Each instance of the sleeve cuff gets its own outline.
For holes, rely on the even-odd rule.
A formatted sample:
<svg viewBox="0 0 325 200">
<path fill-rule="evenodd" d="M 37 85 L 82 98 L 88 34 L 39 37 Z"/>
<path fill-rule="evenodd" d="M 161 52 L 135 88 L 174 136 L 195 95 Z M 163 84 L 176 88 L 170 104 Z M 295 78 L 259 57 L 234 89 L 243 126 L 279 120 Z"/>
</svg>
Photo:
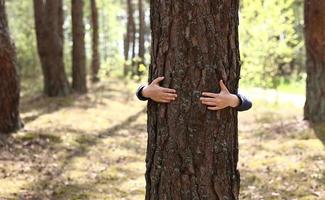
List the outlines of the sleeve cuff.
<svg viewBox="0 0 325 200">
<path fill-rule="evenodd" d="M 249 110 L 252 106 L 252 102 L 245 97 L 245 96 L 238 93 L 238 94 L 235 95 L 239 98 L 240 102 L 239 106 L 236 107 L 237 111 L 244 111 Z"/>
<path fill-rule="evenodd" d="M 136 94 L 137 98 L 142 101 L 146 101 L 150 99 L 148 98 L 147 98 L 142 95 L 142 91 L 145 86 L 146 85 L 142 85 L 137 89 Z"/>
</svg>

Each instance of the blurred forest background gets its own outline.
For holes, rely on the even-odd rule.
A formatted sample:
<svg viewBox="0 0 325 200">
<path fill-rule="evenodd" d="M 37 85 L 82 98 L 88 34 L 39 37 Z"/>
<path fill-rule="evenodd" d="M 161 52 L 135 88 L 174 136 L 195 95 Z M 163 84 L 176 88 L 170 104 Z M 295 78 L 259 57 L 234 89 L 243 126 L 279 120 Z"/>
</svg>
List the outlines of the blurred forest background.
<svg viewBox="0 0 325 200">
<path fill-rule="evenodd" d="M 150 6 L 147 0 L 87 0 L 82 7 L 81 1 L 64 0 L 62 5 L 52 5 L 40 6 L 39 1 L 6 0 L 6 11 L 11 38 L 16 47 L 16 61 L 20 76 L 20 115 L 24 127 L 12 135 L 2 134 L 0 145 L 0 199 L 144 199 L 145 185 L 146 120 L 145 103 L 138 101 L 134 94 L 139 84 L 147 82 L 148 68 L 150 61 Z M 253 109 L 239 115 L 239 128 L 240 155 L 239 168 L 241 172 L 241 199 L 325 199 L 325 173 L 324 130 L 321 125 L 311 127 L 309 123 L 303 120 L 306 91 L 306 58 L 304 36 L 304 0 L 242 0 L 240 8 L 240 23 L 239 30 L 241 59 L 242 63 L 240 89 L 253 100 Z M 53 72 L 45 70 L 53 63 L 58 66 Z M 72 7 L 79 12 L 72 13 Z"/>
<path fill-rule="evenodd" d="M 242 0 L 240 14 L 240 34 L 242 69 L 241 75 L 242 79 L 241 86 L 253 86 L 269 88 L 292 89 L 303 94 L 305 87 L 305 54 L 303 32 L 303 0 L 275 0 L 266 2 L 251 0 Z M 150 61 L 150 23 L 149 2 L 143 0 L 141 10 L 143 17 L 139 17 L 140 13 L 138 2 L 128 1 L 98 0 L 97 5 L 98 9 L 99 45 L 99 54 L 100 66 L 99 77 L 125 77 L 125 65 L 128 70 L 128 77 L 138 80 L 140 74 L 142 79 L 146 80 L 147 67 Z M 31 1 L 19 1 L 7 0 L 7 5 L 9 24 L 17 49 L 17 59 L 23 83 L 29 79 L 41 81 L 42 77 L 40 62 L 38 56 L 34 21 L 33 6 Z M 71 78 L 72 70 L 72 26 L 70 1 L 64 1 L 63 11 L 65 16 L 63 25 L 64 33 L 64 62 L 67 76 Z M 87 60 L 87 66 L 91 66 L 92 48 L 92 38 L 91 1 L 85 1 L 84 11 L 85 39 L 85 45 Z M 130 73 L 131 69 L 135 68 L 136 62 L 140 73 Z"/>
</svg>

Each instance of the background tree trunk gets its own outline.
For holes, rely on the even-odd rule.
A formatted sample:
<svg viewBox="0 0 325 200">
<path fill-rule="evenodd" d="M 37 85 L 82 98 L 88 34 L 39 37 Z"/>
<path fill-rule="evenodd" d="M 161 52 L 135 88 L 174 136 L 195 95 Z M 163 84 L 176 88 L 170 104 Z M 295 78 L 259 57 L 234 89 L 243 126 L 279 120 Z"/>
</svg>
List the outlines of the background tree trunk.
<svg viewBox="0 0 325 200">
<path fill-rule="evenodd" d="M 96 0 L 91 0 L 91 22 L 93 31 L 92 34 L 92 61 L 91 65 L 92 73 L 92 82 L 96 82 L 99 81 L 98 74 L 100 66 L 99 44 L 99 36 L 98 17 L 98 11 L 96 3 Z"/>
<path fill-rule="evenodd" d="M 158 104 L 152 101 L 148 102 L 148 141 L 146 161 L 147 165 L 146 178 L 146 200 L 172 199 L 231 200 L 238 199 L 240 178 L 237 168 L 238 156 L 238 144 L 237 111 L 232 108 L 227 108 L 220 111 L 208 111 L 206 107 L 202 105 L 199 99 L 203 91 L 219 92 L 218 80 L 223 79 L 231 93 L 235 93 L 238 87 L 240 72 L 240 67 L 238 37 L 238 10 L 239 0 L 217 1 L 213 0 L 199 1 L 165 0 L 167 1 L 151 1 L 152 57 L 149 73 L 149 82 L 159 76 L 165 76 L 163 86 L 177 89 L 178 99 L 170 104 Z"/>
<path fill-rule="evenodd" d="M 124 76 L 126 76 L 129 72 L 133 65 L 134 49 L 135 34 L 135 30 L 134 13 L 133 4 L 132 0 L 127 0 L 127 29 L 126 34 L 124 38 L 124 53 L 125 61 L 129 61 L 130 49 L 132 43 L 131 65 L 130 67 L 128 64 L 126 64 L 124 66 Z"/>
<path fill-rule="evenodd" d="M 81 93 L 87 93 L 86 70 L 85 45 L 85 29 L 83 21 L 83 8 L 84 4 L 83 0 L 72 0 L 72 5 L 71 9 L 72 15 L 72 25 L 73 43 L 73 47 L 72 51 L 73 57 L 73 62 L 72 66 L 73 70 L 72 69 L 73 75 L 72 87 L 76 92 Z"/>
<path fill-rule="evenodd" d="M 306 100 L 304 112 L 305 119 L 314 122 L 325 122 L 325 30 L 324 32 L 325 24 L 325 1 L 313 0 L 305 0 L 305 34 L 307 61 L 306 65 L 307 77 Z"/>
<path fill-rule="evenodd" d="M 5 0 L 0 0 L 0 103 L 0 133 L 9 133 L 15 131 L 21 127 L 21 123 L 19 115 L 19 106 L 20 92 L 18 71 L 16 61 L 16 54 L 13 42 L 12 42 L 9 34 L 7 21 L 5 7 Z"/>
<path fill-rule="evenodd" d="M 44 93 L 49 96 L 53 97 L 58 96 L 65 96 L 69 94 L 70 90 L 69 85 L 65 71 L 63 57 L 63 21 L 64 19 L 62 7 L 62 0 L 53 1 L 49 0 L 34 0 L 34 8 L 35 22 L 37 41 L 38 51 L 41 62 L 44 79 Z"/>
<path fill-rule="evenodd" d="M 135 61 L 136 55 L 136 42 L 137 40 L 136 35 L 137 31 L 134 18 L 134 16 L 132 13 L 132 19 L 133 17 L 131 25 L 132 35 L 132 51 L 131 64 L 132 74 L 133 76 L 136 75 L 137 70 L 137 66 Z"/>
<path fill-rule="evenodd" d="M 139 0 L 138 4 L 139 12 L 139 46 L 139 50 L 138 54 L 140 61 L 138 63 L 138 67 L 137 69 L 138 75 L 141 75 L 139 71 L 139 66 L 142 64 L 144 64 L 145 46 L 145 20 L 143 4 L 143 0 Z"/>
</svg>

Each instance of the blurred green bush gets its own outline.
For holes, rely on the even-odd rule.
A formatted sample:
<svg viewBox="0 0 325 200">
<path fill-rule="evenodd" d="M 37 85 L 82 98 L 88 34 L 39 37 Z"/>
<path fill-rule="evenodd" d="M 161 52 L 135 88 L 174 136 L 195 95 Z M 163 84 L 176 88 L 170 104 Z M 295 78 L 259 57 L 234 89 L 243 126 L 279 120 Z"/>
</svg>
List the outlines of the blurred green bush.
<svg viewBox="0 0 325 200">
<path fill-rule="evenodd" d="M 242 0 L 240 11 L 240 45 L 242 65 L 242 69 L 241 73 L 242 81 L 245 85 L 250 85 L 269 88 L 276 88 L 282 83 L 288 83 L 292 81 L 296 81 L 303 78 L 304 66 L 304 51 L 303 34 L 302 1 L 292 0 Z"/>
</svg>

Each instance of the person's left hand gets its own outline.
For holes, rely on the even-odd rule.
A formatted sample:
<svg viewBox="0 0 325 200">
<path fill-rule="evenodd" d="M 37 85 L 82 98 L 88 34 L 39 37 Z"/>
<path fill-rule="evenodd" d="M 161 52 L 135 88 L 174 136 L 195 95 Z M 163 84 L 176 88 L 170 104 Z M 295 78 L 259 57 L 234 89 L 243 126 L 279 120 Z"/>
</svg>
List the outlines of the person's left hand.
<svg viewBox="0 0 325 200">
<path fill-rule="evenodd" d="M 200 99 L 202 103 L 202 104 L 207 105 L 209 110 L 220 110 L 225 108 L 229 106 L 232 107 L 237 107 L 240 103 L 240 101 L 237 95 L 231 94 L 221 79 L 219 82 L 219 84 L 221 89 L 220 93 L 216 93 L 204 92 L 201 94 L 205 97 L 201 97 Z"/>
</svg>

